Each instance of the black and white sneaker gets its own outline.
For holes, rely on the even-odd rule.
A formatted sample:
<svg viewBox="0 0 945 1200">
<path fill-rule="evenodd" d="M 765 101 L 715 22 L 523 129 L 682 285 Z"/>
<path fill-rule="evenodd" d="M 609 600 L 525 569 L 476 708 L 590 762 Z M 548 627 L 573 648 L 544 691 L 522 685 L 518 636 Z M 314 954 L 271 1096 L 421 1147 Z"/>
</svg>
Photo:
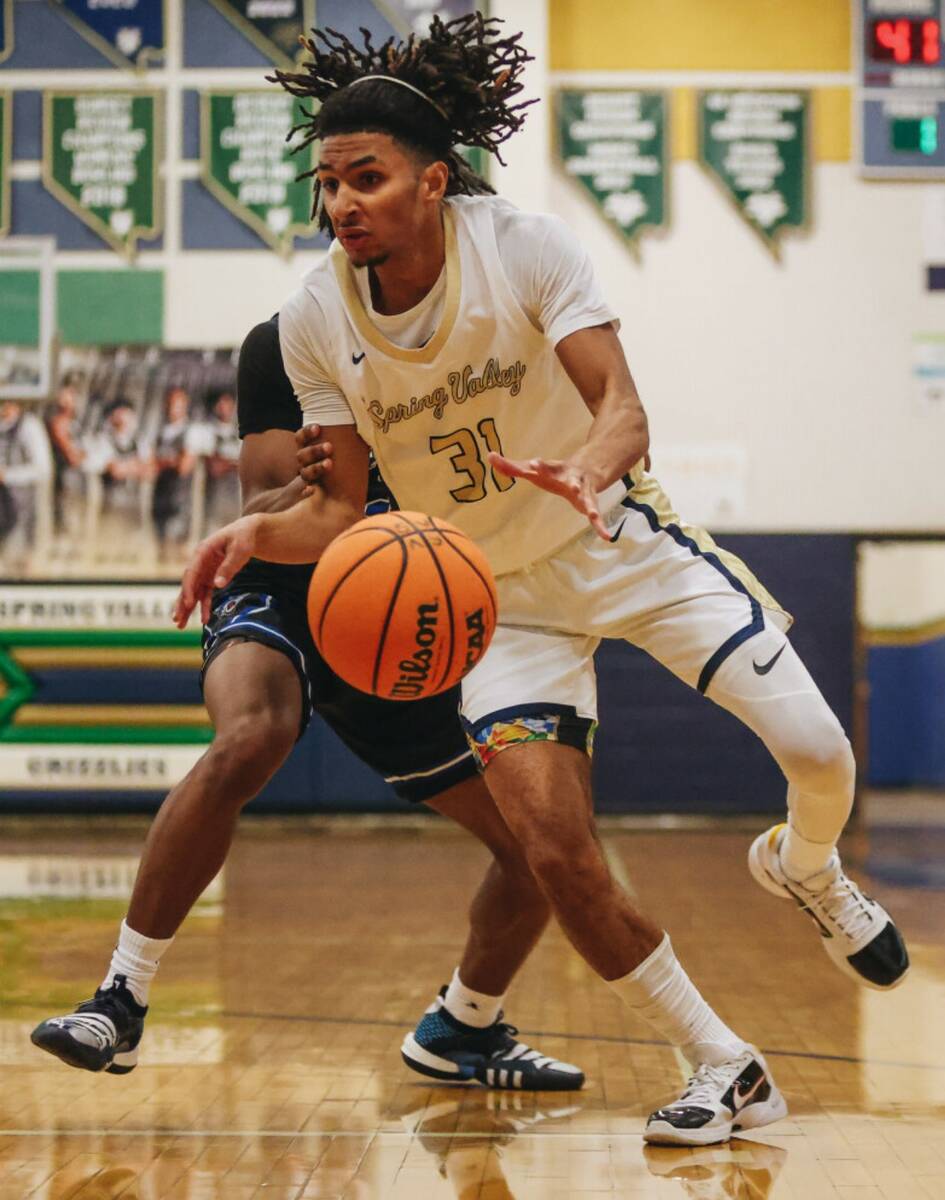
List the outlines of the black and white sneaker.
<svg viewBox="0 0 945 1200">
<path fill-rule="evenodd" d="M 31 1038 L 33 1044 L 57 1057 L 70 1066 L 91 1071 L 124 1074 L 133 1070 L 137 1063 L 138 1049 L 147 1008 L 138 1005 L 128 988 L 125 976 L 117 975 L 109 988 L 97 990 L 93 998 L 80 1004 L 72 1014 L 45 1020 L 33 1030 Z"/>
<path fill-rule="evenodd" d="M 679 1098 L 650 1115 L 643 1136 L 647 1143 L 679 1145 L 706 1145 L 728 1140 L 736 1131 L 755 1128 L 773 1123 L 787 1115 L 787 1106 L 776 1086 L 761 1055 L 751 1047 L 740 1055 L 717 1066 L 703 1064 L 697 1069 Z"/>
<path fill-rule="evenodd" d="M 455 1082 L 477 1082 L 489 1088 L 531 1091 L 572 1091 L 581 1089 L 585 1080 L 584 1073 L 577 1067 L 542 1054 L 516 1039 L 517 1028 L 502 1021 L 502 1012 L 493 1024 L 485 1028 L 479 1028 L 460 1022 L 443 1006 L 447 988 L 443 987 L 434 1003 L 427 1010 L 414 1032 L 406 1036 L 401 1048 L 402 1059 L 410 1068 L 425 1076 Z"/>
<path fill-rule="evenodd" d="M 841 970 L 857 982 L 878 990 L 888 990 L 900 985 L 909 970 L 909 957 L 903 938 L 889 915 L 882 906 L 862 892 L 857 884 L 846 876 L 835 851 L 824 870 L 802 881 L 795 881 L 786 875 L 781 862 L 780 851 L 787 825 L 782 824 L 773 827 L 754 840 L 749 852 L 749 868 L 756 881 L 774 895 L 792 899 L 818 926 L 826 953 Z"/>
</svg>

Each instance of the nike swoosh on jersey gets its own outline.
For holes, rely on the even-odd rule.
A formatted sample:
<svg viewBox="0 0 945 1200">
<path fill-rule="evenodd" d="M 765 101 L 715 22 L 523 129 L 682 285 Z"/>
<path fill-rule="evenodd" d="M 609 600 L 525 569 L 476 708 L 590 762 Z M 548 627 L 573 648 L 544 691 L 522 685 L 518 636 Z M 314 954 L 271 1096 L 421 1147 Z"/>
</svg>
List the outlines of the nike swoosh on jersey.
<svg viewBox="0 0 945 1200">
<path fill-rule="evenodd" d="M 625 516 L 620 522 L 616 529 L 610 537 L 610 542 L 615 544 L 627 519 Z"/>
<path fill-rule="evenodd" d="M 365 352 L 363 352 L 359 355 L 352 353 L 352 364 L 357 365 L 365 358 Z"/>
<path fill-rule="evenodd" d="M 761 676 L 767 674 L 774 666 L 786 647 L 786 642 L 767 663 L 759 664 L 753 660 L 753 666 L 755 673 Z"/>
</svg>

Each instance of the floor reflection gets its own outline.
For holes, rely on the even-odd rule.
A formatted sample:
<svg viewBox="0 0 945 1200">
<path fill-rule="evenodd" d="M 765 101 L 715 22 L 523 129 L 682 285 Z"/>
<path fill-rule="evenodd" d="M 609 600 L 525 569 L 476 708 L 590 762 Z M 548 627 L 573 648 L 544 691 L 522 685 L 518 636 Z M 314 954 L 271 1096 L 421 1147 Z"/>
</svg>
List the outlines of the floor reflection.
<svg viewBox="0 0 945 1200">
<path fill-rule="evenodd" d="M 685 1195 L 695 1200 L 770 1200 L 772 1189 L 787 1158 L 787 1151 L 777 1146 L 741 1139 L 734 1139 L 725 1146 L 715 1146 L 692 1150 L 683 1148 L 644 1146 L 644 1159 L 651 1174 L 657 1178 L 681 1182 Z"/>
<path fill-rule="evenodd" d="M 546 1132 L 559 1122 L 581 1111 L 583 1103 L 579 1095 L 572 1096 L 574 1103 L 556 1103 L 554 1095 L 532 1096 L 510 1093 L 488 1093 L 476 1091 L 450 1095 L 447 1099 L 403 1113 L 400 1121 L 430 1158 L 439 1175 L 449 1183 L 456 1200 L 515 1200 L 504 1169 L 503 1152 L 517 1136 L 547 1123 Z"/>
<path fill-rule="evenodd" d="M 0 1197 L 36 1200 L 244 1200 L 317 1200 L 569 1200 L 605 1194 L 671 1200 L 771 1200 L 796 1193 L 776 1191 L 775 1185 L 789 1152 L 778 1146 L 746 1140 L 693 1150 L 665 1147 L 640 1147 L 637 1138 L 562 1136 L 554 1123 L 570 1117 L 577 1107 L 549 1109 L 515 1097 L 477 1097 L 472 1100 L 453 1098 L 437 1101 L 401 1118 L 406 1132 L 368 1137 L 229 1139 L 218 1137 L 183 1139 L 154 1134 L 130 1140 L 119 1135 L 50 1138 L 31 1148 L 23 1138 L 6 1147 L 0 1159 Z"/>
</svg>

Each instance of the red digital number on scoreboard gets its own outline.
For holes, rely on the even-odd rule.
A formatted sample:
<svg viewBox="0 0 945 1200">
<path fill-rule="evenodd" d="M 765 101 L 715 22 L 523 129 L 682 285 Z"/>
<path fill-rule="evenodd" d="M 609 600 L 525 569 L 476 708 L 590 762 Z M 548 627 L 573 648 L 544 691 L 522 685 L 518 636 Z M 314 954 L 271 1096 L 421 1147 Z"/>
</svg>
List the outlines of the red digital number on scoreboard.
<svg viewBox="0 0 945 1200">
<path fill-rule="evenodd" d="M 899 65 L 935 65 L 940 62 L 942 53 L 940 25 L 938 20 L 883 19 L 870 22 L 869 56 L 873 62 L 892 63 Z"/>
</svg>

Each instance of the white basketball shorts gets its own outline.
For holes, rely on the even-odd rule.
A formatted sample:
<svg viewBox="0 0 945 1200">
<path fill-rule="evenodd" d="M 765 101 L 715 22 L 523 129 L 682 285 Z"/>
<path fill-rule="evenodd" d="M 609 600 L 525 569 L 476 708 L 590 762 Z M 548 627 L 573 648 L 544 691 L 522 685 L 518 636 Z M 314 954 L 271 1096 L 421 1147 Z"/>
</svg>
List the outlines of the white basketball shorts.
<svg viewBox="0 0 945 1200">
<path fill-rule="evenodd" d="M 482 766 L 507 746 L 530 740 L 555 740 L 590 749 L 597 715 L 596 680 L 593 655 L 602 638 L 623 639 L 642 649 L 691 686 L 705 693 L 719 667 L 741 644 L 770 627 L 785 631 L 792 620 L 737 556 L 719 548 L 705 531 L 681 523 L 654 477 L 645 476 L 606 517 L 613 536 L 607 544 L 590 528 L 550 557 L 498 579 L 499 624 L 489 650 L 462 683 L 462 714 L 467 734 Z"/>
</svg>

